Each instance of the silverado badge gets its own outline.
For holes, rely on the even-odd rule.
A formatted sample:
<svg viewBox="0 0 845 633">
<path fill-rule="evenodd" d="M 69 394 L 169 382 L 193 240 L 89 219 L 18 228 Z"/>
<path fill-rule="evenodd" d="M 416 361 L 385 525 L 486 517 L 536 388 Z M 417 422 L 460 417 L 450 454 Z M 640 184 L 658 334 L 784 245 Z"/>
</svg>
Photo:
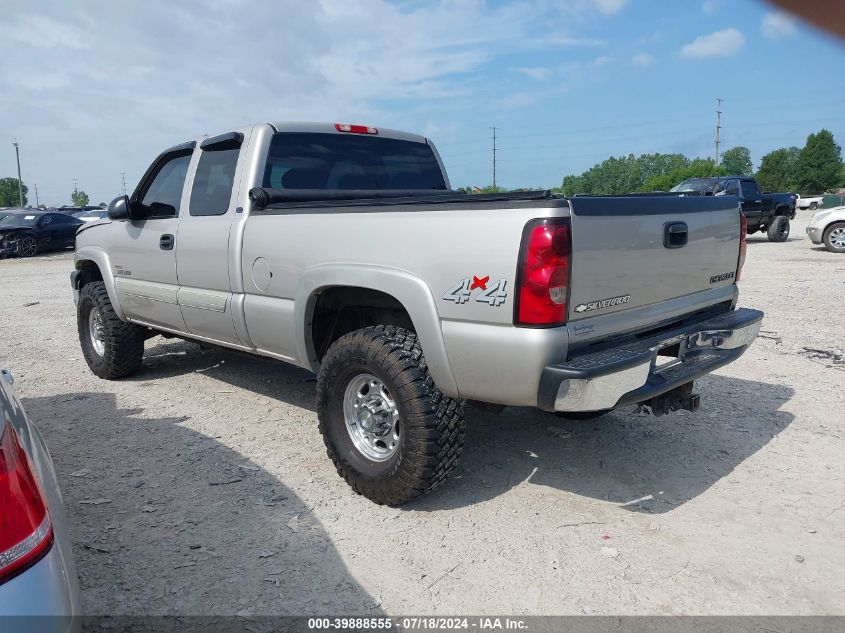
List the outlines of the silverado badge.
<svg viewBox="0 0 845 633">
<path fill-rule="evenodd" d="M 630 295 L 626 295 L 599 300 L 583 304 L 579 304 L 574 310 L 577 313 L 584 313 L 582 312 L 597 310 L 628 303 L 630 299 Z"/>
</svg>

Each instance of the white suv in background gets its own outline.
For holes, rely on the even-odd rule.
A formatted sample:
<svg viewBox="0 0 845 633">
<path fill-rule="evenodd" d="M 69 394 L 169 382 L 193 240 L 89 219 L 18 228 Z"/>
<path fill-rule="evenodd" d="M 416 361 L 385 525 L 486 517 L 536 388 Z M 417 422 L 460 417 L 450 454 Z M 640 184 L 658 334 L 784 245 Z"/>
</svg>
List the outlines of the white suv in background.
<svg viewBox="0 0 845 633">
<path fill-rule="evenodd" d="M 807 235 L 814 244 L 823 244 L 829 251 L 837 253 L 845 253 L 845 206 L 840 206 L 815 213 L 806 229 Z"/>
</svg>

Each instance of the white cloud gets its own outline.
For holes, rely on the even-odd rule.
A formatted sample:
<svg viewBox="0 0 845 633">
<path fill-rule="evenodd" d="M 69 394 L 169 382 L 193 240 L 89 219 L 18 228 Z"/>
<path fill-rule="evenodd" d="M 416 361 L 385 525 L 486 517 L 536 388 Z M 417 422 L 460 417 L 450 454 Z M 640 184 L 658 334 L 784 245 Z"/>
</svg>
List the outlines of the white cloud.
<svg viewBox="0 0 845 633">
<path fill-rule="evenodd" d="M 163 0 L 147 0 L 143 12 L 124 2 L 70 3 L 63 0 L 7 0 L 0 35 L 0 143 L 18 137 L 25 153 L 24 182 L 37 182 L 47 203 L 65 203 L 74 177 L 99 202 L 119 193 L 120 171 L 126 171 L 128 181 L 138 178 L 159 149 L 197 133 L 210 133 L 258 120 L 347 120 L 417 130 L 431 124 L 418 113 L 441 121 L 450 108 L 491 103 L 497 87 L 489 81 L 491 65 L 513 55 L 545 53 L 564 63 L 572 47 L 602 48 L 607 42 L 584 33 L 583 23 L 620 12 L 625 0 L 521 0 L 505 4 L 471 0 L 393 2 L 386 0 L 270 0 L 174 3 Z M 552 77 L 536 63 L 526 62 L 520 73 L 542 82 Z M 527 106 L 527 96 L 515 91 L 500 107 Z M 0 155 L 1 177 L 10 168 Z"/>
<path fill-rule="evenodd" d="M 551 69 L 544 67 L 517 67 L 512 69 L 513 71 L 517 72 L 537 81 L 544 81 L 549 79 L 553 74 Z"/>
<path fill-rule="evenodd" d="M 730 57 L 737 54 L 743 47 L 745 43 L 745 37 L 740 31 L 734 28 L 729 28 L 706 35 L 700 36 L 682 48 L 680 52 L 681 57 L 691 58 Z"/>
<path fill-rule="evenodd" d="M 619 12 L 627 4 L 627 0 L 595 0 L 595 4 L 600 12 L 605 15 L 613 15 Z"/>
<path fill-rule="evenodd" d="M 764 36 L 771 39 L 777 39 L 794 35 L 798 31 L 794 20 L 786 14 L 781 12 L 772 12 L 765 15 L 762 20 L 761 26 L 761 30 Z"/>
<path fill-rule="evenodd" d="M 613 57 L 607 56 L 601 56 L 594 59 L 592 63 L 596 66 L 603 66 L 612 63 L 616 61 Z"/>
<path fill-rule="evenodd" d="M 703 13 L 711 14 L 715 12 L 718 8 L 718 4 L 717 0 L 706 0 L 702 5 L 701 9 Z"/>
<path fill-rule="evenodd" d="M 654 57 L 648 53 L 639 53 L 632 56 L 630 60 L 631 64 L 638 66 L 644 67 L 652 65 L 656 61 Z"/>
<path fill-rule="evenodd" d="M 92 38 L 81 29 L 38 14 L 28 13 L 19 15 L 0 26 L 0 37 L 39 48 L 67 48 L 80 50 L 90 48 L 90 42 Z"/>
</svg>

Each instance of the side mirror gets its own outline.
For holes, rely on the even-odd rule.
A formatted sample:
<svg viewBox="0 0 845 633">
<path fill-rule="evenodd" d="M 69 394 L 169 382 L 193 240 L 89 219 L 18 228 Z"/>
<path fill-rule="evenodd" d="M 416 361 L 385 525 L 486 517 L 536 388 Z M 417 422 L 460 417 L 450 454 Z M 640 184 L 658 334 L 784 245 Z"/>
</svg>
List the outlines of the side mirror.
<svg viewBox="0 0 845 633">
<path fill-rule="evenodd" d="M 124 195 L 125 196 L 120 196 L 111 201 L 107 209 L 107 216 L 112 220 L 131 220 L 131 204 L 128 196 Z"/>
</svg>

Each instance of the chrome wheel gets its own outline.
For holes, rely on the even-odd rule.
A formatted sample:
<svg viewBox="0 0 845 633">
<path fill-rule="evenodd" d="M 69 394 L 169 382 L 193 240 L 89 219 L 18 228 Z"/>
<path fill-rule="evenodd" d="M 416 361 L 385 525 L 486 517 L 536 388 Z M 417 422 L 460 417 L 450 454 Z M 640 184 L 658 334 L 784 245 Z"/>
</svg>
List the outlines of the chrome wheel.
<svg viewBox="0 0 845 633">
<path fill-rule="evenodd" d="M 35 239 L 31 237 L 27 236 L 27 237 L 22 238 L 19 244 L 19 250 L 20 254 L 24 257 L 31 257 L 37 254 L 37 243 Z"/>
<path fill-rule="evenodd" d="M 845 249 L 845 227 L 838 227 L 831 230 L 828 239 L 831 245 L 838 250 Z"/>
<path fill-rule="evenodd" d="M 382 381 L 373 375 L 364 373 L 354 376 L 346 386 L 343 403 L 343 411 L 347 431 L 354 446 L 360 453 L 369 459 L 378 462 L 388 461 L 398 450 L 400 439 L 400 423 L 398 409 L 391 393 Z"/>
<path fill-rule="evenodd" d="M 104 356 L 105 348 L 105 330 L 100 312 L 97 308 L 92 308 L 89 313 L 88 321 L 89 329 L 89 335 L 92 346 L 97 355 Z"/>
</svg>

